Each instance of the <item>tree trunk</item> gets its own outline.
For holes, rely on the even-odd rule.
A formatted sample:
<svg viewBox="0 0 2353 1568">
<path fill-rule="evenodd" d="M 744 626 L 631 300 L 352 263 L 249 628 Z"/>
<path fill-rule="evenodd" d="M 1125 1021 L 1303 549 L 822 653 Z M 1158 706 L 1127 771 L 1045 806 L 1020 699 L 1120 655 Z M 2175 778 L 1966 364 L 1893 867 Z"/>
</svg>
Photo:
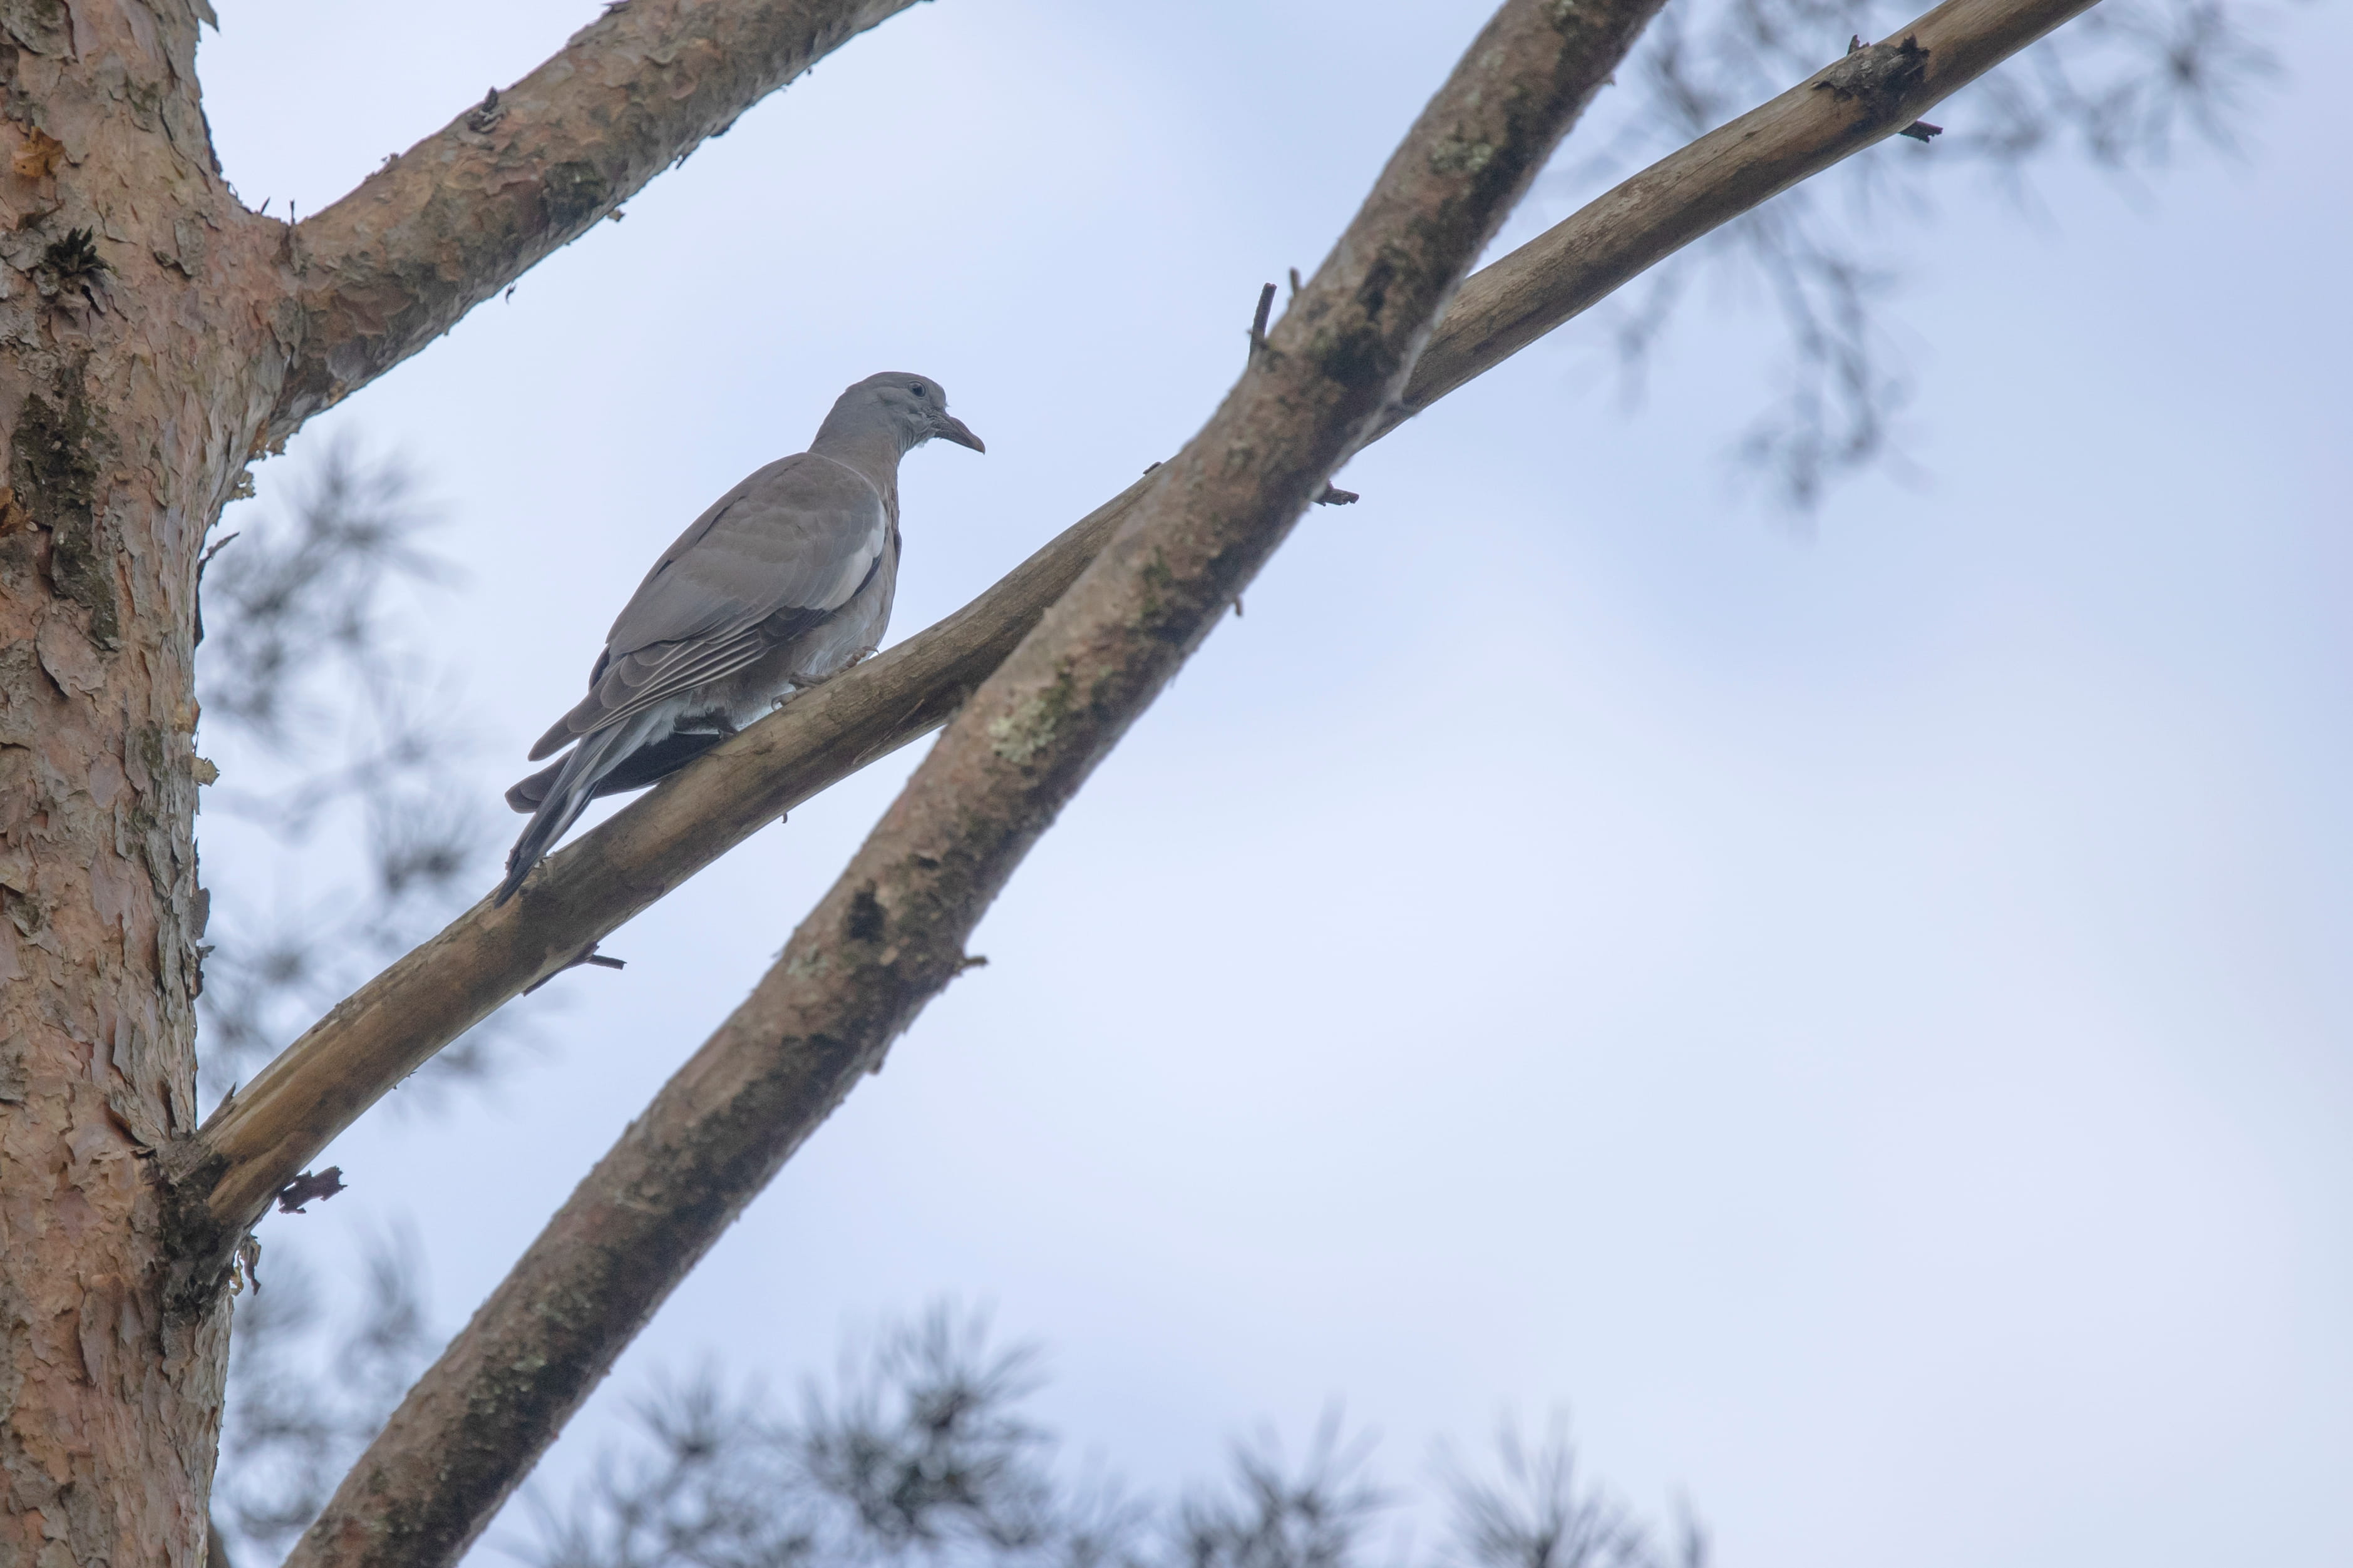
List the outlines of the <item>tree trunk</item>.
<svg viewBox="0 0 2353 1568">
<path fill-rule="evenodd" d="M 9 0 L 0 7 L 5 91 L 5 234 L 0 234 L 0 415 L 8 468 L 0 499 L 0 1409 L 7 1499 L 0 1564 L 202 1563 L 227 1350 L 227 1296 L 170 1289 L 169 1216 L 153 1154 L 195 1128 L 194 1015 L 205 914 L 192 834 L 197 786 L 192 671 L 197 551 L 250 454 L 286 365 L 282 226 L 245 213 L 218 174 L 199 103 L 193 61 L 205 0 Z"/>
</svg>

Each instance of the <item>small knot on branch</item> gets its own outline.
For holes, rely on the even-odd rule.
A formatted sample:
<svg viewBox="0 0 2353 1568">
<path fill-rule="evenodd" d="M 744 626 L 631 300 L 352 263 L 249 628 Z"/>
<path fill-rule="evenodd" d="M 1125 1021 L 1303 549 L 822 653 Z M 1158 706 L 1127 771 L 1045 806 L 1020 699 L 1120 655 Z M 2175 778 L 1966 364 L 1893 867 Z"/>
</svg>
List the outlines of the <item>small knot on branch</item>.
<svg viewBox="0 0 2353 1568">
<path fill-rule="evenodd" d="M 524 989 L 522 994 L 530 994 L 569 969 L 585 965 L 617 970 L 626 969 L 626 961 L 600 954 L 598 942 L 592 941 L 560 965 Z"/>
<path fill-rule="evenodd" d="M 316 1173 L 305 1172 L 279 1190 L 275 1195 L 277 1209 L 280 1213 L 303 1214 L 307 1212 L 305 1205 L 311 1201 L 325 1201 L 345 1189 L 339 1166 L 332 1166 Z"/>
<path fill-rule="evenodd" d="M 1327 484 L 1314 504 L 1324 506 L 1343 506 L 1356 503 L 1361 498 L 1359 493 L 1339 489 Z"/>
<path fill-rule="evenodd" d="M 1275 284 L 1270 282 L 1263 285 L 1258 300 L 1250 331 L 1250 360 L 1253 363 L 1265 345 L 1266 334 L 1272 306 L 1277 291 Z"/>
<path fill-rule="evenodd" d="M 1899 42 L 1862 43 L 1858 35 L 1851 39 L 1848 53 L 1820 74 L 1813 85 L 1814 90 L 1830 90 L 1841 101 L 1860 100 L 1872 110 L 1883 113 L 1921 84 L 1926 73 L 1929 51 L 1918 45 L 1915 35 L 1907 35 Z"/>
<path fill-rule="evenodd" d="M 1944 128 L 1923 121 L 1915 121 L 1901 131 L 1897 134 L 1926 143 L 1935 137 L 1943 133 Z"/>
</svg>

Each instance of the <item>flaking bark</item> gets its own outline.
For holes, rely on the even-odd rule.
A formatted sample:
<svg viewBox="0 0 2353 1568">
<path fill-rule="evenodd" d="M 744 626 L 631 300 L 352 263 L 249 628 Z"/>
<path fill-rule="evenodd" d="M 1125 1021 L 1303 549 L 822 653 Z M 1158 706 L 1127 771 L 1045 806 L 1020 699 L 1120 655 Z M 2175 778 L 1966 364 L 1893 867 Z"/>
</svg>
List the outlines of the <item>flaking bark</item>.
<svg viewBox="0 0 2353 1568">
<path fill-rule="evenodd" d="M 961 710 L 856 858 L 749 997 L 629 1129 L 403 1405 L 290 1558 L 290 1568 L 424 1568 L 455 1562 L 669 1289 L 963 963 L 965 939 L 1033 842 L 1244 587 L 1397 395 L 1438 313 L 1576 115 L 1623 56 L 1659 0 L 1507 0 L 1408 135 L 1355 220 L 1202 433 L 1158 471 L 1116 536 Z"/>
<path fill-rule="evenodd" d="M 214 1257 L 343 1128 L 431 1055 L 795 805 L 938 727 L 998 665 L 1121 527 L 1151 484 L 1141 480 L 1061 534 L 957 614 L 788 704 L 552 858 L 508 906 L 479 905 L 364 986 L 295 1042 L 209 1124 L 193 1151 L 185 1187 L 208 1211 Z M 1926 58 L 1901 92 L 1863 97 L 1817 89 L 1875 55 L 1862 50 L 1645 170 L 1467 281 L 1444 314 L 1398 400 L 1377 423 L 1376 437 L 1584 310 L 1662 258 L 1795 184 L 1900 130 L 1935 103 L 2091 5 L 2092 0 L 1950 0 L 1893 35 L 1892 51 L 1909 37 Z"/>
<path fill-rule="evenodd" d="M 170 1223 L 154 1155 L 194 1131 L 193 1035 L 204 913 L 193 837 L 195 710 L 191 688 L 195 551 L 242 466 L 282 359 L 275 231 L 239 208 L 216 171 L 195 87 L 197 12 L 175 0 L 16 4 L 0 12 L 0 76 L 6 85 L 0 178 L 0 1563 L 201 1564 L 227 1336 L 223 1297 L 175 1298 L 169 1288 Z"/>
</svg>

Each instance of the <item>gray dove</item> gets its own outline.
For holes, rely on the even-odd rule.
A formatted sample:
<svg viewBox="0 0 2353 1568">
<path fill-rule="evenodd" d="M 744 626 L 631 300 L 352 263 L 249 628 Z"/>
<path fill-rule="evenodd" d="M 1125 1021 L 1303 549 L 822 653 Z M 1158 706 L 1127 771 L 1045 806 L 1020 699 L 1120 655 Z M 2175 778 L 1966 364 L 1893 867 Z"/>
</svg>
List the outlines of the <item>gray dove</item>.
<svg viewBox="0 0 2353 1568">
<path fill-rule="evenodd" d="M 890 617 L 899 554 L 897 471 L 903 454 L 936 437 L 981 452 L 985 444 L 948 411 L 939 383 L 923 375 L 884 372 L 853 384 L 836 401 L 807 451 L 760 468 L 706 510 L 661 556 L 615 622 L 589 676 L 589 693 L 531 748 L 534 763 L 571 745 L 568 756 L 512 787 L 506 801 L 533 818 L 515 845 L 495 901 L 503 904 L 595 797 L 643 787 L 673 772 L 787 698 L 877 650 Z"/>
</svg>

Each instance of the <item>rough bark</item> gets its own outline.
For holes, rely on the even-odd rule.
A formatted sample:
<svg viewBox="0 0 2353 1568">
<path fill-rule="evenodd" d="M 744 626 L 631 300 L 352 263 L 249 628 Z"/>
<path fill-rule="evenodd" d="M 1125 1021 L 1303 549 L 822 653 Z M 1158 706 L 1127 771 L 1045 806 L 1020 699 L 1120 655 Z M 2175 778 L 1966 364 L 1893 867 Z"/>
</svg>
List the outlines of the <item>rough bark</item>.
<svg viewBox="0 0 2353 1568">
<path fill-rule="evenodd" d="M 226 1272 L 187 1269 L 187 1209 L 161 1174 L 195 1130 L 194 1016 L 206 909 L 194 848 L 195 582 L 199 545 L 251 458 L 311 411 L 396 362 L 823 51 L 899 6 L 891 0 L 641 0 L 586 29 L 530 79 L 507 123 L 484 109 L 298 232 L 242 209 L 219 175 L 200 105 L 194 55 L 207 0 L 0 0 L 0 1564 L 201 1563 L 227 1349 Z"/>
<path fill-rule="evenodd" d="M 496 92 L 370 176 L 353 193 L 295 227 L 293 243 L 300 271 L 300 344 L 269 429 L 272 441 L 419 349 L 537 261 L 614 212 L 651 178 L 844 42 L 910 5 L 914 0 L 638 0 L 608 9 L 520 83 Z"/>
<path fill-rule="evenodd" d="M 1118 531 L 1150 485 L 1140 481 L 1059 536 L 964 610 L 763 720 L 550 860 L 507 906 L 479 905 L 333 1009 L 216 1114 L 191 1152 L 187 1187 L 209 1206 L 216 1255 L 352 1121 L 425 1060 L 505 1002 L 557 970 L 792 805 L 945 722 Z M 1467 281 L 1444 315 L 1400 397 L 1376 426 L 1377 437 L 1582 311 L 1658 260 L 1812 174 L 1896 132 L 1950 93 L 2092 5 L 2093 0 L 1954 0 L 1641 173 Z"/>
<path fill-rule="evenodd" d="M 290 1568 L 415 1568 L 454 1563 L 668 1290 L 926 1003 L 960 971 L 969 931 L 1061 806 L 1208 633 L 1400 390 L 1439 311 L 1572 121 L 1629 47 L 1660 0 L 1508 0 L 1408 134 L 1357 216 L 1201 434 L 1157 473 L 1118 534 L 961 710 L 846 871 L 751 995 L 634 1124 L 402 1406 L 288 1561 Z"/>
<path fill-rule="evenodd" d="M 278 228 L 242 211 L 216 172 L 193 70 L 199 12 L 179 0 L 37 0 L 0 8 L 7 165 L 0 179 L 0 430 L 8 461 L 0 503 L 0 1460 L 7 1489 L 0 1563 L 201 1564 L 226 1346 L 225 1299 L 174 1300 L 167 1289 L 168 1225 L 152 1155 L 194 1129 L 193 1015 L 205 906 L 195 876 L 192 669 L 195 552 L 275 396 L 291 317 L 280 311 Z"/>
</svg>

